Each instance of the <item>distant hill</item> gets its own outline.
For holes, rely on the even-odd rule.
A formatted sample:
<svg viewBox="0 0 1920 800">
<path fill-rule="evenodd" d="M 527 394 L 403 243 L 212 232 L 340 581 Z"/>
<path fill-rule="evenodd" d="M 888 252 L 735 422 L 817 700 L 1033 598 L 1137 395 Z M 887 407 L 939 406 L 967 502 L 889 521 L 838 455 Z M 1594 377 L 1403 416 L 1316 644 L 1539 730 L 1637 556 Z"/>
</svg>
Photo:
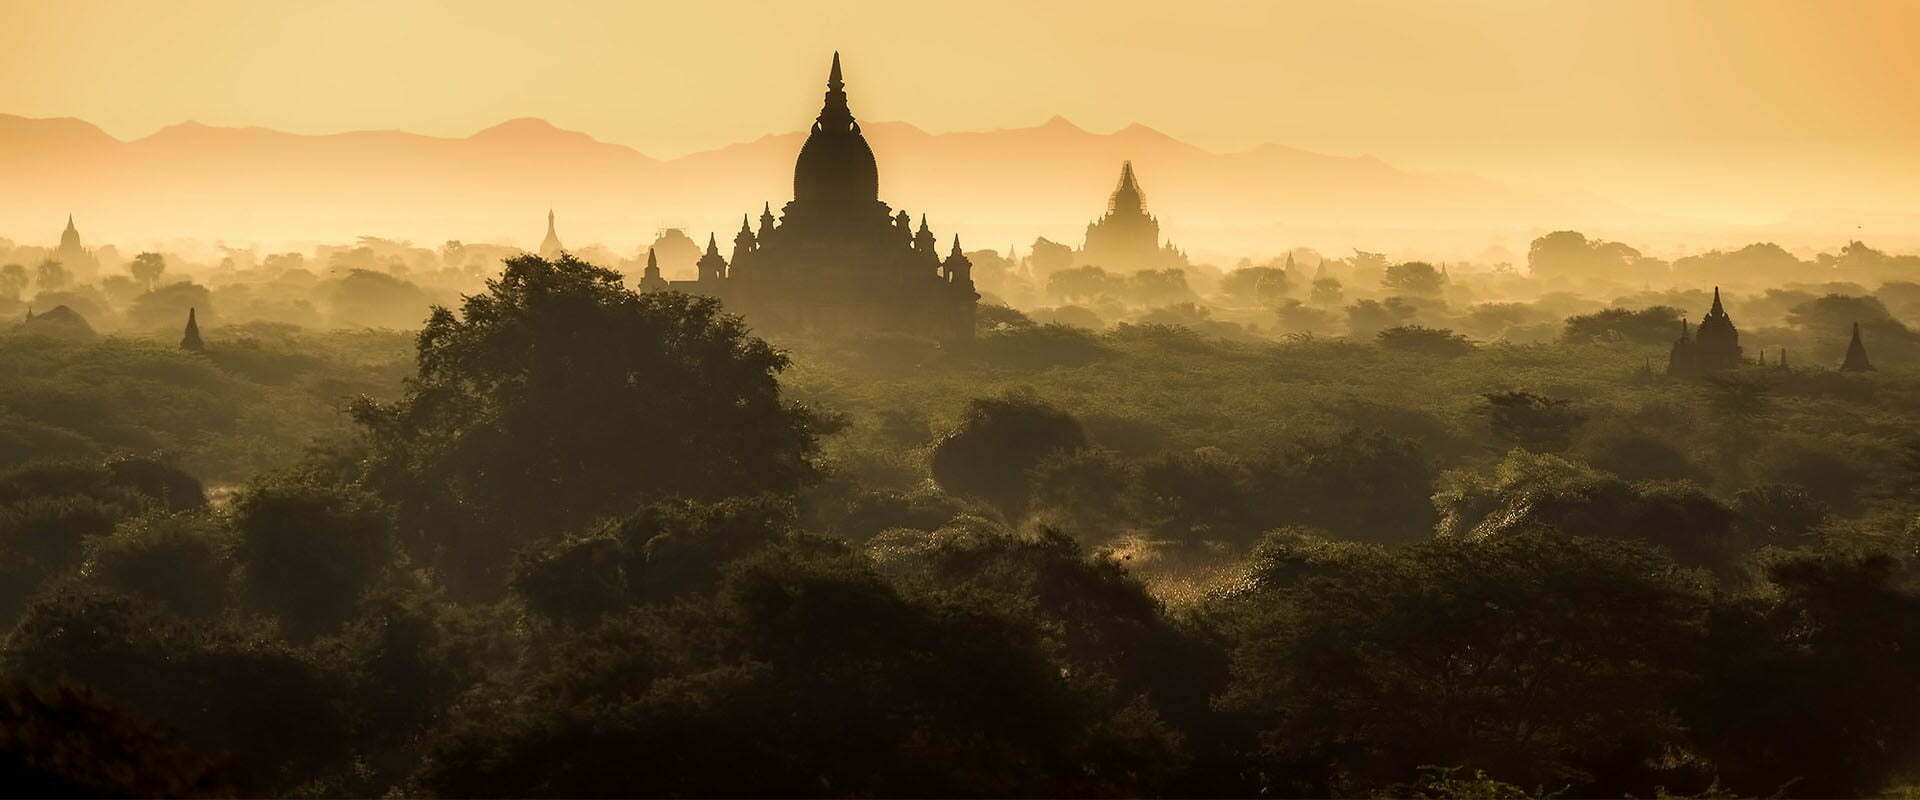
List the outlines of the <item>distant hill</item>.
<svg viewBox="0 0 1920 800">
<path fill-rule="evenodd" d="M 260 128 L 219 128 L 188 122 L 124 142 L 81 120 L 0 116 L 0 235 L 31 243 L 75 212 L 89 241 L 194 238 L 239 244 L 260 240 L 340 240 L 363 234 L 408 238 L 429 246 L 450 238 L 536 245 L 549 207 L 558 210 L 562 238 L 571 244 L 603 241 L 625 251 L 649 242 L 660 226 L 686 227 L 699 239 L 706 231 L 733 232 L 742 213 L 758 214 L 763 200 L 777 208 L 791 196 L 791 167 L 804 134 L 787 132 L 665 161 L 536 119 L 515 119 L 459 139 L 391 131 L 301 135 Z M 935 134 L 895 121 L 863 124 L 881 164 L 882 199 L 929 219 L 943 236 L 960 232 L 969 247 L 1025 246 L 1038 234 L 1077 244 L 1085 223 L 1102 212 L 1121 160 L 1134 160 L 1152 208 L 1173 240 L 1195 250 L 1270 251 L 1296 244 L 1439 246 L 1442 240 L 1478 252 L 1495 232 L 1608 224 L 1633 217 L 1628 211 L 1579 193 L 1529 189 L 1476 178 L 1404 171 L 1369 157 L 1336 157 L 1270 144 L 1240 153 L 1214 154 L 1138 124 L 1107 134 L 1088 132 L 1057 116 L 1035 127 Z"/>
</svg>

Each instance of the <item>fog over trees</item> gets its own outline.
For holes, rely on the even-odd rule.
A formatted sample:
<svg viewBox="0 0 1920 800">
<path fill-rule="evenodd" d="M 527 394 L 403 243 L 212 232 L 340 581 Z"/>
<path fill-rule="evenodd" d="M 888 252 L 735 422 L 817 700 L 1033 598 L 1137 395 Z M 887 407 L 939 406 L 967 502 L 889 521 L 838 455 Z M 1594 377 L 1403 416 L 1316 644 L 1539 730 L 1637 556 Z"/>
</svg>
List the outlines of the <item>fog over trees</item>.
<svg viewBox="0 0 1920 800">
<path fill-rule="evenodd" d="M 1920 258 L 1853 243 L 1812 255 L 1761 244 L 1662 261 L 1625 244 L 1564 230 L 1541 235 L 1519 263 L 1430 262 L 1411 254 L 1287 250 L 1216 264 L 1114 270 L 1053 242 L 964 253 L 981 297 L 971 340 L 888 331 L 763 330 L 700 294 L 640 290 L 646 255 L 584 244 L 547 259 L 498 244 L 450 242 L 434 248 L 375 238 L 286 252 L 92 249 L 97 275 L 83 279 L 43 248 L 0 241 L 0 601 L 7 772 L 30 794 L 379 796 L 928 795 L 1426 796 L 1881 795 L 1912 791 L 1920 736 Z M 1732 366 L 1704 366 L 1722 325 L 1738 337 Z"/>
</svg>

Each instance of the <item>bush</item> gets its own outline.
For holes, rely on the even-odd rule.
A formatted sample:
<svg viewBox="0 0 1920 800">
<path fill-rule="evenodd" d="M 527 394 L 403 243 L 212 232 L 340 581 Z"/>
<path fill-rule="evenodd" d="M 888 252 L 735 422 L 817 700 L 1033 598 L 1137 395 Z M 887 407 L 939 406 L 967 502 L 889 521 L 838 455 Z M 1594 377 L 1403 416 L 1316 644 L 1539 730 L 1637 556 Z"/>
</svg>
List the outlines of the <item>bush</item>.
<svg viewBox="0 0 1920 800">
<path fill-rule="evenodd" d="M 297 484 L 265 484 L 252 487 L 235 501 L 233 514 L 238 560 L 244 567 L 244 595 L 250 604 L 279 616 L 291 638 L 301 641 L 335 629 L 352 615 L 360 595 L 391 562 L 391 521 L 384 509 L 368 497 L 349 490 Z"/>
<path fill-rule="evenodd" d="M 932 471 L 935 481 L 948 493 L 985 500 L 1013 520 L 1025 513 L 1029 491 L 1028 472 L 1053 453 L 1084 448 L 1088 443 L 1082 427 L 1071 415 L 1045 403 L 1030 393 L 1011 392 L 995 398 L 978 398 L 970 402 L 958 427 L 940 440 L 933 450 Z"/>
</svg>

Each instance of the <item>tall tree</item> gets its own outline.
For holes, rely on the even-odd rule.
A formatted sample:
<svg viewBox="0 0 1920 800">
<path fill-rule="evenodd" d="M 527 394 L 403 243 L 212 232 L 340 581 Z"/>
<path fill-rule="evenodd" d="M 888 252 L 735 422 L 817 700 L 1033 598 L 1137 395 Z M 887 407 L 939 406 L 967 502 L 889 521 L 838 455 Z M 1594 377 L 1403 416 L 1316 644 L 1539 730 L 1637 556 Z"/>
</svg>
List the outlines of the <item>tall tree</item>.
<svg viewBox="0 0 1920 800">
<path fill-rule="evenodd" d="M 466 595 L 497 595 L 519 546 L 664 497 L 707 499 L 795 489 L 813 475 L 814 416 L 782 398 L 776 375 L 788 365 L 787 357 L 748 332 L 739 318 L 722 313 L 717 301 L 673 292 L 638 294 L 622 286 L 619 274 L 564 255 L 552 262 L 530 255 L 511 259 L 485 293 L 464 298 L 461 314 L 436 307 L 418 338 L 418 374 L 399 401 L 359 403 L 354 410 L 372 453 L 367 463 L 369 482 L 401 512 L 402 536 Z"/>
</svg>

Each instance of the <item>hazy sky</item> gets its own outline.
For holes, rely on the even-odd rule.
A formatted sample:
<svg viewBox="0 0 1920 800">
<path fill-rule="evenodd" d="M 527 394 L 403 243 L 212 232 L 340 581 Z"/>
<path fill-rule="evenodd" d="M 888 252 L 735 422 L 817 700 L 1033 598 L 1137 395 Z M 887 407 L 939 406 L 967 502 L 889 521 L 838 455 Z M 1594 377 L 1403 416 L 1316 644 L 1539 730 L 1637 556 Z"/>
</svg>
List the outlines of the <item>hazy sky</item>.
<svg viewBox="0 0 1920 800">
<path fill-rule="evenodd" d="M 1920 212 L 1920 2 L 1650 2 L 1337 0 L 1286 2 L 825 2 L 435 2 L 0 0 L 0 113 L 82 117 L 125 139 L 185 120 L 316 133 L 380 127 L 459 137 L 511 117 L 535 116 L 664 157 L 802 127 L 818 107 L 817 90 L 796 91 L 793 75 L 823 73 L 831 50 L 843 51 L 856 114 L 944 131 L 1034 125 L 1058 113 L 1096 132 L 1139 122 L 1213 150 L 1235 150 L 1270 141 L 1335 154 L 1372 154 L 1401 166 L 1588 188 L 1643 207 L 1753 222 L 1801 208 L 1853 207 Z"/>
</svg>

